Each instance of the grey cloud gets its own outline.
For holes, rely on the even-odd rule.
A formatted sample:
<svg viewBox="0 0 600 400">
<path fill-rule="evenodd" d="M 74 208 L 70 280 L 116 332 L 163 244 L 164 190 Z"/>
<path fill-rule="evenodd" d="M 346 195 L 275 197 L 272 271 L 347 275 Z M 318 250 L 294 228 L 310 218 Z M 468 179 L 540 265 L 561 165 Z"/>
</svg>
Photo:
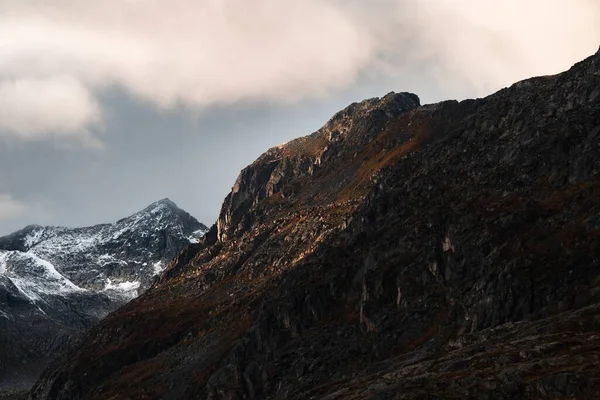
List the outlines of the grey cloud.
<svg viewBox="0 0 600 400">
<path fill-rule="evenodd" d="M 30 126 L 24 116 L 3 127 L 18 134 L 33 136 L 46 130 L 72 132 L 92 125 L 97 116 L 87 95 L 117 84 L 137 98 L 164 108 L 171 108 L 181 105 L 200 108 L 216 104 L 230 104 L 242 101 L 270 99 L 291 103 L 307 97 L 322 96 L 351 84 L 359 71 L 371 61 L 376 45 L 365 28 L 354 23 L 339 4 L 325 0 L 304 0 L 300 2 L 227 0 L 219 1 L 161 0 L 98 2 L 81 2 L 77 0 L 22 1 L 0 0 L 0 48 L 2 52 L 0 78 L 10 89 L 24 80 L 35 80 L 36 85 L 29 84 L 31 98 L 36 96 L 36 87 L 46 87 L 66 74 L 72 81 L 64 83 L 68 93 L 63 102 L 54 101 L 53 90 L 49 96 L 26 101 L 35 106 L 26 108 L 31 114 L 51 114 L 53 118 L 33 116 L 34 126 Z M 15 106 L 23 100 L 22 90 L 0 90 L 0 103 Z M 77 97 L 81 107 L 64 107 Z M 72 80 L 88 91 L 75 92 Z"/>
<path fill-rule="evenodd" d="M 414 68 L 422 68 L 454 98 L 460 98 L 485 95 L 519 80 L 538 75 L 552 74 L 566 69 L 574 63 L 593 53 L 600 42 L 600 3 L 594 0 L 565 1 L 561 0 L 506 0 L 502 1 L 484 0 L 454 0 L 414 1 L 407 0 L 393 2 L 395 7 L 389 8 L 387 17 L 379 18 L 379 40 L 387 55 L 389 73 L 397 77 L 403 74 L 406 81 L 411 79 L 405 76 L 407 71 L 414 73 Z M 384 1 L 376 4 L 389 6 L 390 2 Z"/>
<path fill-rule="evenodd" d="M 155 200 L 168 196 L 207 225 L 212 223 L 238 172 L 269 147 L 316 130 L 334 113 L 351 102 L 393 91 L 413 91 L 426 103 L 445 99 L 481 96 L 528 76 L 560 72 L 595 51 L 600 43 L 598 3 L 591 1 L 540 1 L 440 0 L 432 1 L 368 0 L 247 1 L 122 0 L 111 2 L 83 2 L 72 0 L 0 0 L 0 94 L 0 118 L 0 193 L 5 196 L 4 214 L 12 217 L 0 220 L 0 234 L 5 234 L 31 223 L 76 226 L 113 221 L 136 211 Z M 195 26 L 190 18 L 204 10 L 211 10 L 221 18 L 203 28 Z M 246 31 L 257 31 L 248 37 L 239 38 Z"/>
<path fill-rule="evenodd" d="M 100 122 L 100 111 L 99 106 L 85 87 L 75 80 L 66 76 L 47 79 L 32 79 L 28 78 L 8 79 L 0 82 L 0 129 L 8 134 L 14 135 L 25 140 L 29 140 L 50 135 L 74 138 L 80 143 L 92 146 L 99 146 L 98 142 L 85 127 Z"/>
<path fill-rule="evenodd" d="M 0 193 L 0 221 L 6 219 L 15 218 L 21 216 L 27 209 L 26 205 L 14 199 L 9 195 Z"/>
<path fill-rule="evenodd" d="M 424 64 L 430 75 L 457 97 L 475 93 L 480 95 L 519 79 L 563 69 L 595 49 L 600 38 L 600 6 L 594 0 L 504 0 L 447 0 L 427 1 L 405 0 L 305 0 L 301 1 L 247 0 L 117 0 L 109 2 L 83 2 L 76 0 L 18 1 L 0 0 L 0 104 L 12 118 L 0 118 L 0 127 L 5 133 L 28 139 L 58 136 L 71 140 L 83 135 L 82 143 L 91 143 L 102 113 L 98 108 L 97 94 L 117 84 L 137 99 L 162 108 L 190 107 L 199 108 L 260 100 L 294 103 L 309 98 L 324 98 L 352 86 L 363 72 L 397 81 L 410 81 L 409 73 Z"/>
</svg>

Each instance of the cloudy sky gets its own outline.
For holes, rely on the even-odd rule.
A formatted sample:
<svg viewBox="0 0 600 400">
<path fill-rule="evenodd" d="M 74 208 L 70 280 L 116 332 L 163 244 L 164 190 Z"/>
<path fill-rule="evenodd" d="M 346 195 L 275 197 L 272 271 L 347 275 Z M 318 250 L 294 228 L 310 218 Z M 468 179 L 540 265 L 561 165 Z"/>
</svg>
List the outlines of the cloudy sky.
<svg viewBox="0 0 600 400">
<path fill-rule="evenodd" d="M 595 52 L 600 44 L 600 3 L 596 0 L 162 0 L 0 0 L 0 235 L 32 223 L 77 226 L 114 221 L 166 196 L 210 226 L 239 171 L 270 147 L 318 129 L 333 113 L 350 103 L 392 91 L 410 91 L 419 95 L 423 103 L 483 96 L 525 77 L 557 73 Z"/>
</svg>

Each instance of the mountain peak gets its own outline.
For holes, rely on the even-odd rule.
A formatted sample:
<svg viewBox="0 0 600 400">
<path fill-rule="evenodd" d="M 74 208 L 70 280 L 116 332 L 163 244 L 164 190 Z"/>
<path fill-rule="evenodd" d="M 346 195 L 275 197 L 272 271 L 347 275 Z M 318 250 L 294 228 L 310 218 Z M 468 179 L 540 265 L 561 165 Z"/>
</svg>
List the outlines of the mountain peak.
<svg viewBox="0 0 600 400">
<path fill-rule="evenodd" d="M 323 128 L 332 127 L 342 121 L 352 118 L 363 118 L 377 109 L 390 117 L 395 117 L 420 106 L 420 98 L 415 94 L 407 92 L 390 92 L 382 97 L 374 97 L 358 102 L 354 102 L 334 115 L 326 124 Z"/>
<path fill-rule="evenodd" d="M 600 241 L 597 200 L 600 152 L 599 139 L 600 58 L 594 57 L 557 76 L 534 78 L 482 99 L 417 107 L 395 108 L 393 94 L 377 107 L 378 100 L 357 103 L 320 131 L 270 151 L 244 170 L 223 205 L 217 227 L 218 238 L 183 252 L 141 301 L 131 302 L 102 321 L 83 342 L 50 368 L 32 391 L 31 399 L 128 398 L 145 391 L 150 398 L 335 398 L 494 398 L 498 399 L 563 397 L 594 398 L 598 385 L 598 339 Z"/>
<path fill-rule="evenodd" d="M 316 200 L 328 201 L 333 198 L 349 200 L 362 190 L 368 179 L 364 179 L 370 172 L 371 166 L 363 166 L 363 160 L 378 152 L 382 152 L 384 148 L 392 148 L 411 139 L 409 134 L 397 134 L 390 130 L 390 124 L 395 122 L 403 115 L 420 107 L 420 100 L 417 95 L 406 92 L 391 92 L 382 97 L 375 97 L 351 104 L 328 120 L 325 125 L 312 134 L 292 140 L 282 145 L 270 149 L 240 173 L 232 190 L 225 200 L 217 223 L 218 239 L 222 241 L 236 232 L 242 232 L 260 217 L 261 209 L 253 207 L 268 197 L 272 197 L 276 203 L 277 199 L 293 197 L 306 182 L 312 179 L 313 185 L 317 180 L 323 185 L 311 195 L 302 198 L 310 203 Z M 374 163 L 382 166 L 393 158 L 394 154 Z"/>
<path fill-rule="evenodd" d="M 162 216 L 169 219 L 171 215 L 186 215 L 186 219 L 189 214 L 177 206 L 178 205 L 168 198 L 164 198 L 150 204 L 144 208 L 128 217 L 125 218 L 117 222 L 127 221 L 132 219 L 136 220 L 145 219 L 149 218 L 154 219 L 158 216 Z M 194 217 L 189 216 L 190 219 Z"/>
<path fill-rule="evenodd" d="M 168 198 L 164 198 L 162 199 L 157 201 L 156 204 L 162 204 L 167 205 L 173 207 L 177 207 L 176 203 L 175 203 L 171 200 Z"/>
<path fill-rule="evenodd" d="M 180 210 L 180 209 L 175 202 L 174 202 L 168 198 L 164 198 L 159 200 L 152 203 L 143 210 L 145 210 L 152 209 L 163 206 L 164 207 L 175 210 Z"/>
<path fill-rule="evenodd" d="M 208 229 L 166 197 L 128 217 L 113 223 L 78 228 L 29 226 L 7 236 L 0 237 L 0 341 L 0 370 L 20 365 L 23 361 L 40 362 L 39 357 L 45 357 L 66 346 L 73 337 L 107 314 L 148 288 L 180 251 L 193 243 L 197 243 Z M 40 338 L 50 336 L 59 338 L 49 344 Z M 0 375 L 0 390 L 3 394 L 3 381 Z"/>
</svg>

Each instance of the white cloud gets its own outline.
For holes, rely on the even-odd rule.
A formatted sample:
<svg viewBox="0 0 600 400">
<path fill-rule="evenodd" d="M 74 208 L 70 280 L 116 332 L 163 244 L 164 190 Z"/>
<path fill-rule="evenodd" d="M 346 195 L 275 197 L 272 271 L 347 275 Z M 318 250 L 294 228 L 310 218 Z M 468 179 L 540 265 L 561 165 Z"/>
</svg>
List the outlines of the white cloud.
<svg viewBox="0 0 600 400">
<path fill-rule="evenodd" d="M 595 0 L 502 0 L 430 0 L 426 1 L 399 1 L 394 13 L 395 17 L 388 19 L 388 29 L 393 25 L 398 30 L 412 33 L 403 35 L 408 44 L 403 46 L 405 64 L 421 65 L 440 81 L 445 82 L 455 96 L 483 95 L 519 80 L 538 75 L 553 74 L 569 68 L 573 64 L 594 53 L 600 44 L 600 4 Z"/>
<path fill-rule="evenodd" d="M 87 88 L 73 78 L 66 76 L 60 76 L 45 79 L 35 78 L 17 78 L 0 81 L 0 129 L 24 139 L 31 139 L 52 134 L 90 140 L 85 127 L 99 121 L 100 117 L 99 107 Z"/>
<path fill-rule="evenodd" d="M 27 139 L 54 136 L 90 139 L 90 128 L 100 121 L 101 113 L 94 93 L 116 84 L 139 99 L 164 108 L 183 106 L 196 108 L 254 100 L 293 101 L 325 95 L 353 84 L 361 72 L 396 76 L 397 83 L 410 82 L 413 73 L 432 77 L 448 87 L 448 93 L 456 96 L 480 94 L 532 75 L 555 72 L 592 53 L 600 43 L 600 7 L 595 0 L 419 0 L 128 0 L 100 1 L 63 0 L 0 0 L 0 107 L 8 107 L 1 116 L 0 129 Z"/>
<path fill-rule="evenodd" d="M 9 195 L 5 194 L 0 194 L 0 220 L 12 218 L 17 217 L 23 214 L 27 210 L 27 206 L 23 203 L 17 200 L 13 199 Z"/>
<path fill-rule="evenodd" d="M 98 2 L 82 2 L 78 0 L 20 1 L 0 0 L 0 79 L 31 80 L 47 86 L 47 79 L 57 83 L 57 76 L 70 76 L 65 98 L 46 108 L 31 84 L 19 86 L 29 90 L 30 99 L 23 101 L 15 121 L 2 123 L 5 128 L 29 138 L 43 136 L 50 130 L 68 134 L 87 127 L 97 119 L 98 111 L 88 92 L 118 84 L 140 99 L 167 108 L 178 106 L 201 107 L 253 99 L 291 101 L 324 94 L 352 83 L 358 72 L 373 57 L 374 45 L 367 30 L 353 22 L 343 9 L 328 1 L 318 0 L 287 2 L 276 0 L 257 0 L 250 2 L 239 0 L 204 1 L 176 0 L 165 2 L 161 0 Z M 81 107 L 73 107 L 69 100 L 82 101 Z M 21 101 L 25 95 L 24 90 L 19 90 Z M 48 97 L 53 97 L 58 92 L 51 90 Z M 6 94 L 5 102 L 13 102 Z"/>
</svg>

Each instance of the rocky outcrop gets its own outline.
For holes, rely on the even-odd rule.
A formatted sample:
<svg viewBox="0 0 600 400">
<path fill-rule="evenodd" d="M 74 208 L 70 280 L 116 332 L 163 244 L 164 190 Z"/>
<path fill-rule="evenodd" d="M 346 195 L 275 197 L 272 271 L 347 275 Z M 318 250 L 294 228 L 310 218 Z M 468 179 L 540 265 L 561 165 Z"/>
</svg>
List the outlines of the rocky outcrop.
<svg viewBox="0 0 600 400">
<path fill-rule="evenodd" d="M 177 256 L 153 288 L 101 321 L 75 350 L 46 370 L 31 394 L 32 399 L 102 399 L 106 398 L 217 399 L 374 399 L 480 398 L 485 399 L 594 398 L 598 394 L 600 306 L 600 208 L 596 200 L 600 190 L 600 100 L 600 55 L 594 55 L 562 74 L 525 80 L 484 99 L 419 106 L 415 95 L 393 94 L 354 105 L 337 115 L 319 132 L 268 151 L 243 172 L 224 204 L 218 223 L 202 241 Z"/>
<path fill-rule="evenodd" d="M 169 200 L 164 199 L 129 217 L 115 223 L 85 228 L 70 228 L 31 226 L 0 239 L 0 392 L 13 388 L 25 388 L 32 385 L 43 364 L 66 348 L 83 332 L 109 313 L 148 288 L 171 259 L 183 248 L 198 241 L 207 228 Z"/>
<path fill-rule="evenodd" d="M 257 214 L 253 212 L 259 203 L 266 198 L 280 193 L 283 198 L 296 195 L 299 187 L 288 184 L 315 175 L 321 169 L 327 169 L 343 160 L 342 156 L 350 154 L 356 155 L 377 136 L 389 121 L 397 118 L 402 114 L 419 106 L 419 99 L 416 95 L 408 93 L 391 93 L 381 99 L 375 98 L 351 105 L 331 118 L 323 128 L 313 134 L 270 149 L 251 165 L 242 171 L 230 193 L 226 198 L 217 222 L 219 240 L 223 241 L 247 231 L 253 226 Z M 341 187 L 347 182 L 342 181 L 334 183 Z M 346 181 L 354 179 L 349 171 Z"/>
</svg>

